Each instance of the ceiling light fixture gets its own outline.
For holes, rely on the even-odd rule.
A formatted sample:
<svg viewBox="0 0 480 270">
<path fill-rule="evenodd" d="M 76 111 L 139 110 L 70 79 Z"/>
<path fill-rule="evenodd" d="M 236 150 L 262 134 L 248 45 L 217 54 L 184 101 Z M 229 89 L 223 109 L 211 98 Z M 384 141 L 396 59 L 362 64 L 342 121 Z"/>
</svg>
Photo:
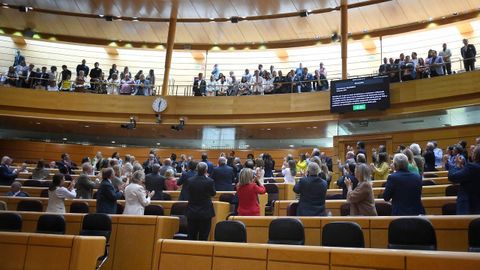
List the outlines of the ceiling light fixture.
<svg viewBox="0 0 480 270">
<path fill-rule="evenodd" d="M 40 122 L 36 122 L 37 125 L 40 125 L 42 123 Z"/>
<path fill-rule="evenodd" d="M 62 140 L 65 141 L 69 140 L 68 139 L 64 137 Z"/>
<path fill-rule="evenodd" d="M 230 18 L 231 23 L 238 23 L 240 18 L 238 17 L 234 17 L 236 16 Z"/>
<path fill-rule="evenodd" d="M 102 14 L 97 15 L 101 18 L 103 18 L 105 16 Z"/>
<path fill-rule="evenodd" d="M 271 128 L 268 128 L 265 130 L 270 131 L 271 131 Z"/>
<path fill-rule="evenodd" d="M 113 144 L 117 143 L 115 141 L 111 141 L 112 145 Z"/>
<path fill-rule="evenodd" d="M 139 21 L 138 17 L 132 17 L 132 21 L 137 22 Z"/>
<path fill-rule="evenodd" d="M 292 144 L 290 144 L 289 147 L 292 148 L 295 146 Z"/>
<path fill-rule="evenodd" d="M 309 15 L 309 11 L 305 10 L 304 10 L 300 12 L 299 15 L 301 17 L 307 17 Z"/>
<path fill-rule="evenodd" d="M 88 125 L 83 126 L 86 128 L 87 128 L 91 127 Z"/>
</svg>

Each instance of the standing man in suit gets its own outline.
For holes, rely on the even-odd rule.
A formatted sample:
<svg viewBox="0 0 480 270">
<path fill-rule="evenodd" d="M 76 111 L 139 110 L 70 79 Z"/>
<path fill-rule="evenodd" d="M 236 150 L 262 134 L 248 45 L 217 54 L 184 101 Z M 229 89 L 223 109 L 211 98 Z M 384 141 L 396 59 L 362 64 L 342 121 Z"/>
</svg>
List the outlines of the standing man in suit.
<svg viewBox="0 0 480 270">
<path fill-rule="evenodd" d="M 157 164 L 158 164 L 158 160 L 156 159 L 154 154 L 149 154 L 149 158 L 143 163 L 143 167 L 145 172 L 147 175 L 151 173 L 154 165 Z"/>
<path fill-rule="evenodd" d="M 181 177 L 177 180 L 177 184 L 178 186 L 182 186 L 180 193 L 179 200 L 182 201 L 188 201 L 189 197 L 188 179 L 196 175 L 197 162 L 193 160 L 192 160 L 188 162 L 188 170 L 182 173 Z"/>
<path fill-rule="evenodd" d="M 408 159 L 406 155 L 399 153 L 394 156 L 394 161 L 395 172 L 388 176 L 385 188 L 383 194 L 384 200 L 388 202 L 388 201 L 392 200 L 392 216 L 418 215 L 423 215 L 425 212 L 421 199 L 422 189 L 422 178 L 419 174 L 410 172 L 408 170 Z"/>
<path fill-rule="evenodd" d="M 77 77 L 78 77 L 81 70 L 85 71 L 84 72 L 84 76 L 87 77 L 89 74 L 89 68 L 86 64 L 86 60 L 84 59 L 83 59 L 81 64 L 77 65 L 76 71 L 77 73 Z"/>
<path fill-rule="evenodd" d="M 160 175 L 159 171 L 161 166 L 157 163 L 153 163 L 151 167 L 151 173 L 145 176 L 145 187 L 149 192 L 151 191 L 155 191 L 154 196 L 150 199 L 153 200 L 162 200 L 163 198 L 163 192 L 165 185 L 165 177 L 161 175 Z"/>
<path fill-rule="evenodd" d="M 120 186 L 118 191 L 115 191 L 112 181 L 114 178 L 114 172 L 112 168 L 106 168 L 102 170 L 102 179 L 103 179 L 97 192 L 97 196 L 96 213 L 115 214 L 117 213 L 117 200 L 121 198 L 123 194 L 124 185 Z"/>
<path fill-rule="evenodd" d="M 0 185 L 10 186 L 14 181 L 18 174 L 18 172 L 24 171 L 26 167 L 27 166 L 23 165 L 22 166 L 19 170 L 10 168 L 11 165 L 13 160 L 9 157 L 8 156 L 4 156 L 1 160 L 0 169 Z"/>
<path fill-rule="evenodd" d="M 203 153 L 201 156 L 201 162 L 203 162 L 207 164 L 208 168 L 207 173 L 208 171 L 208 175 L 212 175 L 214 166 L 213 167 L 213 163 L 208 160 L 208 156 L 207 153 Z"/>
<path fill-rule="evenodd" d="M 25 62 L 25 57 L 21 55 L 20 51 L 18 50 L 17 50 L 15 55 L 14 60 L 13 66 L 15 67 L 16 66 L 21 64 L 19 63 Z"/>
<path fill-rule="evenodd" d="M 229 166 L 226 165 L 227 159 L 224 157 L 220 157 L 218 161 L 218 167 L 215 167 L 212 172 L 211 177 L 214 181 L 215 183 L 215 189 L 218 191 L 232 191 L 233 189 L 233 183 L 235 178 L 235 174 L 233 168 Z"/>
<path fill-rule="evenodd" d="M 70 159 L 70 157 L 68 153 L 63 153 L 61 156 L 61 161 L 58 162 L 57 165 L 60 173 L 67 175 L 73 174 L 73 169 L 75 169 Z"/>
<path fill-rule="evenodd" d="M 194 96 L 205 96 L 206 94 L 206 82 L 203 77 L 203 73 L 199 73 L 197 78 L 195 78 L 193 85 L 193 90 Z"/>
<path fill-rule="evenodd" d="M 461 53 L 463 60 L 465 68 L 465 71 L 471 71 L 475 70 L 475 64 L 476 58 L 475 60 L 476 54 L 476 49 L 474 45 L 468 43 L 468 39 L 463 39 L 463 43 L 464 45 L 461 49 Z"/>
<path fill-rule="evenodd" d="M 207 171 L 208 167 L 206 163 L 200 162 L 197 166 L 198 175 L 188 179 L 189 195 L 188 205 L 185 212 L 185 216 L 187 217 L 188 227 L 188 240 L 194 240 L 207 241 L 211 227 L 211 220 L 215 215 L 215 214 L 211 197 L 215 196 L 216 192 L 213 180 L 207 176 Z"/>
</svg>

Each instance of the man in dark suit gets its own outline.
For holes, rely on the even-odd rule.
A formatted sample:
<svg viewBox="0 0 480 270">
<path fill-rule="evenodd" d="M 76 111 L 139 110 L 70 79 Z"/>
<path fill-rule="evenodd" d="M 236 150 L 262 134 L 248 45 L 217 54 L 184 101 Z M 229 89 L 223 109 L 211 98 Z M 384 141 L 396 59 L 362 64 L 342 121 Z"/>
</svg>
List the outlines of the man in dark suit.
<svg viewBox="0 0 480 270">
<path fill-rule="evenodd" d="M 157 164 L 158 164 L 158 160 L 156 159 L 154 154 L 149 154 L 149 158 L 143 163 L 143 167 L 145 172 L 147 175 L 151 173 L 154 165 Z M 159 167 L 160 169 L 160 166 Z"/>
<path fill-rule="evenodd" d="M 355 170 L 356 164 L 352 162 L 349 162 L 344 166 L 343 171 L 343 175 L 337 182 L 337 186 L 341 187 L 342 189 L 342 196 L 345 200 L 346 199 L 348 191 L 348 189 L 345 183 L 345 179 L 348 178 L 351 180 L 352 184 L 352 189 L 355 189 L 358 184 L 358 180 L 355 176 Z"/>
<path fill-rule="evenodd" d="M 324 163 L 325 163 L 329 171 L 333 171 L 333 164 L 332 159 L 325 154 L 325 152 L 321 152 L 320 157 L 320 158 L 323 164 Z"/>
<path fill-rule="evenodd" d="M 180 202 L 181 201 L 188 201 L 189 197 L 188 179 L 196 175 L 197 174 L 196 169 L 198 163 L 196 161 L 192 160 L 188 163 L 188 169 L 187 171 L 182 173 L 181 177 L 177 180 L 177 184 L 178 186 L 182 186 L 179 197 Z"/>
<path fill-rule="evenodd" d="M 119 191 L 115 191 L 112 181 L 114 177 L 114 172 L 112 168 L 105 168 L 102 172 L 102 179 L 103 179 L 97 192 L 97 198 L 96 211 L 97 213 L 116 214 L 117 212 L 117 200 L 121 198 L 123 193 L 123 186 L 119 187 Z"/>
<path fill-rule="evenodd" d="M 89 68 L 86 64 L 86 60 L 84 58 L 82 61 L 82 64 L 77 65 L 76 72 L 77 72 L 77 76 L 79 76 L 79 72 L 82 70 L 84 71 L 84 75 L 86 78 L 89 74 Z"/>
<path fill-rule="evenodd" d="M 216 191 L 214 186 L 214 182 L 211 178 L 207 177 L 207 164 L 201 161 L 197 166 L 198 175 L 188 179 L 189 195 L 188 205 L 185 212 L 185 216 L 187 217 L 188 227 L 188 240 L 194 240 L 207 241 L 211 227 L 211 220 L 215 215 L 215 214 L 211 197 L 216 195 Z"/>
<path fill-rule="evenodd" d="M 14 169 L 10 168 L 12 161 L 11 157 L 5 156 L 1 158 L 0 171 L 0 185 L 10 186 L 14 181 L 17 177 L 18 173 L 17 169 Z M 18 171 L 23 171 L 26 167 L 22 165 L 21 169 Z"/>
<path fill-rule="evenodd" d="M 207 164 L 208 168 L 207 172 L 210 177 L 212 175 L 214 166 L 212 162 L 208 161 L 208 157 L 207 153 L 203 153 L 201 156 L 201 162 L 203 162 Z"/>
<path fill-rule="evenodd" d="M 417 215 L 426 214 L 421 200 L 422 188 L 422 178 L 419 174 L 410 172 L 408 170 L 408 159 L 406 155 L 399 153 L 394 156 L 394 162 L 395 172 L 388 176 L 383 195 L 385 201 L 392 201 L 392 215 L 394 216 Z"/>
<path fill-rule="evenodd" d="M 158 163 L 154 163 L 151 168 L 151 173 L 146 175 L 145 180 L 145 188 L 149 191 L 155 191 L 155 193 L 151 200 L 162 200 L 163 198 L 163 192 L 165 184 L 165 178 L 159 174 L 160 166 Z"/>
<path fill-rule="evenodd" d="M 232 191 L 233 187 L 232 183 L 233 183 L 235 178 L 235 174 L 233 168 L 229 166 L 225 165 L 227 161 L 225 157 L 220 157 L 218 161 L 218 167 L 215 167 L 212 172 L 211 177 L 214 181 L 215 183 L 215 189 L 218 191 Z"/>
<path fill-rule="evenodd" d="M 464 45 L 461 49 L 461 53 L 463 60 L 465 68 L 465 71 L 471 71 L 475 70 L 476 52 L 475 46 L 473 44 L 469 44 L 467 39 L 463 39 L 463 43 Z"/>
<path fill-rule="evenodd" d="M 193 90 L 194 96 L 205 96 L 206 94 L 206 82 L 203 78 L 203 73 L 199 73 L 197 78 L 195 78 L 193 85 Z"/>
<path fill-rule="evenodd" d="M 17 49 L 16 54 L 14 58 L 14 62 L 13 65 L 14 67 L 25 61 L 25 57 L 21 55 L 20 51 L 18 50 Z"/>
<path fill-rule="evenodd" d="M 61 156 L 61 161 L 57 162 L 56 164 L 58 167 L 60 173 L 67 175 L 73 174 L 73 169 L 74 171 L 75 167 L 72 163 L 70 159 L 70 157 L 68 153 L 63 153 Z"/>
</svg>

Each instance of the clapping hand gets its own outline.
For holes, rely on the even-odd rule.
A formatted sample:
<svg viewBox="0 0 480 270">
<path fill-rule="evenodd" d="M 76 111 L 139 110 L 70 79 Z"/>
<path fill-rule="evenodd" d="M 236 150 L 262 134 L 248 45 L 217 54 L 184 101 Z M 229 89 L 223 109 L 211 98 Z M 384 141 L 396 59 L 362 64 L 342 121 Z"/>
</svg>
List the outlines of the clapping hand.
<svg viewBox="0 0 480 270">
<path fill-rule="evenodd" d="M 344 181 L 345 185 L 346 185 L 347 189 L 352 189 L 352 182 L 347 176 Z"/>
<path fill-rule="evenodd" d="M 155 191 L 153 190 L 149 192 L 148 193 L 148 197 L 151 198 L 155 195 Z"/>
<path fill-rule="evenodd" d="M 459 155 L 457 155 L 455 159 L 455 163 L 457 167 L 462 168 L 464 167 L 465 159 L 464 160 L 463 156 Z"/>
</svg>

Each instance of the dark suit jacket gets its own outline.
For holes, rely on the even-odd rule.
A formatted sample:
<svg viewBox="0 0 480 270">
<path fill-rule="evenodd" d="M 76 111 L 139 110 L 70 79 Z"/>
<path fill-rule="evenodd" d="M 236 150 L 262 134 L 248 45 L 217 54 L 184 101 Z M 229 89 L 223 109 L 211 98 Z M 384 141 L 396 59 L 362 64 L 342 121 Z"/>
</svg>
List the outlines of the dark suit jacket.
<svg viewBox="0 0 480 270">
<path fill-rule="evenodd" d="M 337 185 L 342 188 L 342 195 L 345 200 L 348 192 L 348 190 L 344 182 L 345 178 L 345 176 L 341 176 L 339 180 L 337 180 Z M 346 176 L 352 181 L 352 190 L 356 188 L 358 184 L 358 180 L 354 175 L 350 174 Z"/>
<path fill-rule="evenodd" d="M 234 169 L 229 166 L 225 165 L 221 165 L 213 169 L 213 173 L 211 174 L 211 178 L 214 180 L 215 184 L 215 189 L 218 191 L 232 191 L 233 187 L 232 183 L 234 182 L 235 176 Z"/>
<path fill-rule="evenodd" d="M 116 214 L 117 208 L 117 199 L 121 198 L 122 194 L 120 191 L 116 192 L 112 183 L 108 179 L 104 179 L 101 183 L 99 188 L 97 192 L 97 198 L 96 211 L 97 213 Z"/>
<path fill-rule="evenodd" d="M 14 181 L 17 176 L 16 172 L 14 175 L 13 169 L 12 169 L 3 164 L 1 165 L 0 166 L 0 185 L 10 186 Z"/>
<path fill-rule="evenodd" d="M 62 160 L 63 161 L 56 162 L 56 164 L 58 168 L 60 173 L 65 174 L 73 174 L 73 170 L 74 168 L 72 164 L 70 162 L 70 165 L 65 162 Z"/>
<path fill-rule="evenodd" d="M 206 91 L 206 81 L 202 79 L 203 80 L 195 79 L 194 82 L 193 86 L 193 90 L 194 96 L 201 96 L 205 95 Z"/>
<path fill-rule="evenodd" d="M 449 181 L 460 184 L 457 197 L 457 214 L 480 214 L 480 163 L 468 163 L 461 169 L 455 166 L 451 168 L 448 175 Z"/>
<path fill-rule="evenodd" d="M 82 70 L 84 71 L 84 75 L 86 78 L 89 74 L 89 67 L 86 65 L 79 64 L 79 66 L 78 64 L 76 69 L 77 73 L 77 77 L 79 75 L 79 71 Z"/>
<path fill-rule="evenodd" d="M 426 151 L 424 155 L 425 164 L 424 167 L 424 171 L 428 172 L 432 171 L 436 171 L 435 166 L 435 156 L 433 151 Z"/>
<path fill-rule="evenodd" d="M 182 173 L 181 177 L 177 180 L 177 184 L 178 186 L 182 186 L 180 193 L 179 200 L 182 201 L 188 201 L 189 197 L 188 179 L 196 175 L 196 172 L 190 170 L 183 173 Z"/>
<path fill-rule="evenodd" d="M 297 209 L 297 216 L 325 216 L 325 200 L 327 189 L 327 182 L 319 177 L 317 176 L 305 176 L 300 179 L 294 186 L 294 192 L 300 195 L 299 203 Z"/>
<path fill-rule="evenodd" d="M 385 188 L 383 194 L 384 200 L 388 201 L 392 200 L 392 216 L 416 215 L 425 214 L 421 199 L 422 189 L 422 177 L 418 174 L 407 171 L 398 171 L 388 176 Z"/>
<path fill-rule="evenodd" d="M 151 174 L 146 175 L 145 180 L 145 186 L 148 191 L 152 191 L 153 190 L 155 191 L 155 195 L 150 199 L 152 200 L 162 200 L 163 198 L 163 192 L 165 184 L 165 177 L 162 176 L 158 174 L 149 173 Z"/>
<path fill-rule="evenodd" d="M 14 61 L 13 65 L 14 67 L 18 65 L 24 61 L 25 61 L 25 60 L 24 56 L 15 54 Z"/>
<path fill-rule="evenodd" d="M 215 214 L 211 197 L 215 196 L 216 192 L 213 181 L 210 177 L 196 175 L 192 177 L 187 180 L 189 189 L 188 192 L 189 197 L 188 201 L 188 205 L 186 209 L 185 214 L 187 218 L 196 219 L 206 219 L 211 218 L 215 216 Z"/>
<path fill-rule="evenodd" d="M 213 163 L 207 160 L 202 160 L 202 162 L 205 162 L 207 164 L 208 168 L 207 173 L 208 171 L 209 176 L 211 176 L 213 172 L 214 167 Z"/>
</svg>

